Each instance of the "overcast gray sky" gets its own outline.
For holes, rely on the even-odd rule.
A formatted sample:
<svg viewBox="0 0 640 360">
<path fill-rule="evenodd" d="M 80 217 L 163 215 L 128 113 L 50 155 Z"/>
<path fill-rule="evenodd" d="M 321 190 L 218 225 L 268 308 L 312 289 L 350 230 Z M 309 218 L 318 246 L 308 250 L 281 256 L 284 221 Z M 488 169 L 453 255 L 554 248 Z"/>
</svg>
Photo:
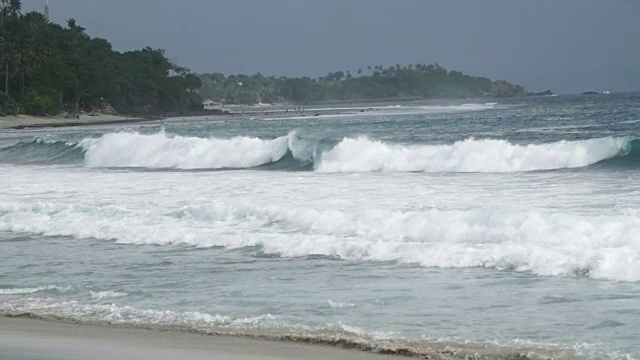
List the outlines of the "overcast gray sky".
<svg viewBox="0 0 640 360">
<path fill-rule="evenodd" d="M 299 76 L 305 75 L 316 76 L 332 71 L 365 68 L 370 65 L 383 65 L 438 62 L 447 68 L 522 84 L 530 90 L 539 91 L 549 88 L 559 93 L 573 93 L 591 90 L 627 91 L 640 90 L 640 0 L 332 0 L 50 0 L 52 21 L 63 23 L 72 16 L 92 36 L 106 37 L 120 51 L 148 46 L 165 49 L 171 59 L 198 72 L 211 72 Z M 22 0 L 25 10 L 42 10 L 44 0 Z"/>
</svg>

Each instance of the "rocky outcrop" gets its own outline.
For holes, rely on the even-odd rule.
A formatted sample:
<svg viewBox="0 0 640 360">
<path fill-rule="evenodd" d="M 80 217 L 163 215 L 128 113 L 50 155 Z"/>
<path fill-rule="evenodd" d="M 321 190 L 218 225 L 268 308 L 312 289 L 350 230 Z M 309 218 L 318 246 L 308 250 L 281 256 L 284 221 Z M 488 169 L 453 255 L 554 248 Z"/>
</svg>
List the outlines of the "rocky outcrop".
<svg viewBox="0 0 640 360">
<path fill-rule="evenodd" d="M 553 96 L 554 94 L 549 88 L 548 90 L 536 93 L 530 93 L 527 95 L 532 96 Z"/>
</svg>

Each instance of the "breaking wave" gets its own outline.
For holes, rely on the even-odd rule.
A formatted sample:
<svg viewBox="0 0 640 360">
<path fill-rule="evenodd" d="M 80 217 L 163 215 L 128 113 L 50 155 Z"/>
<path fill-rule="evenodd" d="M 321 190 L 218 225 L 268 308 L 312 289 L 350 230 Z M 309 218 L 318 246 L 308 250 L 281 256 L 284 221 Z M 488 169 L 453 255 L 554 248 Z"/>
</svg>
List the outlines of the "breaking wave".
<svg viewBox="0 0 640 360">
<path fill-rule="evenodd" d="M 128 294 L 122 292 L 112 291 L 102 291 L 98 292 L 90 291 L 91 298 L 94 300 L 101 300 L 113 298 L 117 298 L 124 297 L 128 296 Z"/>
<path fill-rule="evenodd" d="M 210 139 L 194 137 L 169 137 L 163 132 L 152 135 L 142 135 L 135 133 L 115 133 L 107 134 L 98 139 L 86 139 L 80 142 L 80 146 L 85 150 L 85 164 L 89 167 L 128 167 L 151 168 L 202 169 L 241 168 L 249 168 L 275 162 L 283 158 L 287 154 L 288 148 L 287 136 L 271 140 L 263 140 L 258 138 L 242 137 L 227 139 Z"/>
<path fill-rule="evenodd" d="M 562 169 L 583 167 L 620 156 L 627 156 L 631 151 L 632 141 L 622 138 L 605 138 L 577 141 L 563 141 L 554 143 L 521 145 L 513 144 L 505 140 L 477 140 L 472 138 L 449 145 L 421 145 L 417 146 L 391 145 L 361 137 L 345 139 L 329 151 L 323 154 L 320 162 L 316 164 L 316 170 L 324 172 L 487 172 L 501 173 Z"/>
<path fill-rule="evenodd" d="M 32 164 L 82 164 L 88 167 L 101 168 L 189 169 L 245 169 L 254 168 L 268 170 L 312 170 L 328 173 L 355 172 L 471 172 L 502 173 L 579 168 L 601 163 L 609 163 L 615 166 L 636 166 L 640 164 L 640 139 L 607 137 L 584 140 L 522 145 L 503 140 L 470 138 L 450 144 L 438 145 L 410 145 L 396 144 L 370 139 L 364 136 L 339 139 L 316 139 L 306 138 L 293 132 L 288 135 L 273 139 L 263 139 L 243 136 L 226 139 L 174 136 L 161 132 L 149 135 L 127 132 L 108 133 L 98 138 L 87 138 L 76 143 L 70 142 L 36 139 L 0 149 L 1 162 Z"/>
</svg>

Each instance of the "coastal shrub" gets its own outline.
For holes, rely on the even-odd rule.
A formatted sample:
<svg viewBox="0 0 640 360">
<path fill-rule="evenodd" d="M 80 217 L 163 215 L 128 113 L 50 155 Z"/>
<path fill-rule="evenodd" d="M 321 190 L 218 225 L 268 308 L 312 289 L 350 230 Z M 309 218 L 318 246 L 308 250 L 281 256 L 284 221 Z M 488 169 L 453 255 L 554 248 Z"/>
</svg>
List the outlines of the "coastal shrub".
<svg viewBox="0 0 640 360">
<path fill-rule="evenodd" d="M 60 112 L 60 108 L 56 102 L 50 96 L 44 95 L 40 95 L 34 92 L 29 92 L 23 100 L 24 111 L 28 114 L 37 116 L 54 115 L 58 114 Z"/>
<path fill-rule="evenodd" d="M 10 115 L 17 115 L 20 111 L 20 105 L 15 100 L 10 97 L 7 96 L 0 106 L 0 110 L 1 110 L 3 114 Z"/>
</svg>

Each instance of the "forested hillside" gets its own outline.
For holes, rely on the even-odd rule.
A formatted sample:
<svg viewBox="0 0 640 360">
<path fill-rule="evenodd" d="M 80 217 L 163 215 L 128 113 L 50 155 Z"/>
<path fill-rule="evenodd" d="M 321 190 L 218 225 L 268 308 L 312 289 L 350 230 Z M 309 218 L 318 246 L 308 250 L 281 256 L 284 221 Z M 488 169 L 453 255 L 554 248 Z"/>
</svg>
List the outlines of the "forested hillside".
<svg viewBox="0 0 640 360">
<path fill-rule="evenodd" d="M 250 76 L 238 75 L 226 76 L 222 74 L 201 74 L 202 86 L 199 91 L 202 97 L 237 104 L 274 103 L 278 102 L 301 103 L 310 103 L 327 101 L 378 100 L 394 98 L 456 98 L 479 97 L 506 97 L 524 95 L 527 91 L 521 86 L 511 84 L 505 81 L 495 81 L 482 77 L 469 76 L 457 71 L 449 71 L 438 64 L 402 66 L 398 65 L 386 68 L 379 66 L 358 69 L 353 75 L 350 71 L 344 72 L 334 72 L 320 78 L 300 77 L 296 78 L 282 77 L 266 77 L 260 74 Z"/>
<path fill-rule="evenodd" d="M 184 111 L 201 106 L 201 100 L 195 91 L 200 85 L 200 80 L 187 69 L 174 64 L 166 58 L 163 50 L 149 48 L 121 53 L 113 50 L 108 40 L 100 38 L 92 38 L 71 18 L 65 26 L 48 22 L 44 15 L 38 12 L 22 13 L 21 0 L 0 0 L 0 114 L 12 114 L 55 115 L 62 111 L 75 112 L 113 108 L 122 113 L 150 113 Z"/>
</svg>

